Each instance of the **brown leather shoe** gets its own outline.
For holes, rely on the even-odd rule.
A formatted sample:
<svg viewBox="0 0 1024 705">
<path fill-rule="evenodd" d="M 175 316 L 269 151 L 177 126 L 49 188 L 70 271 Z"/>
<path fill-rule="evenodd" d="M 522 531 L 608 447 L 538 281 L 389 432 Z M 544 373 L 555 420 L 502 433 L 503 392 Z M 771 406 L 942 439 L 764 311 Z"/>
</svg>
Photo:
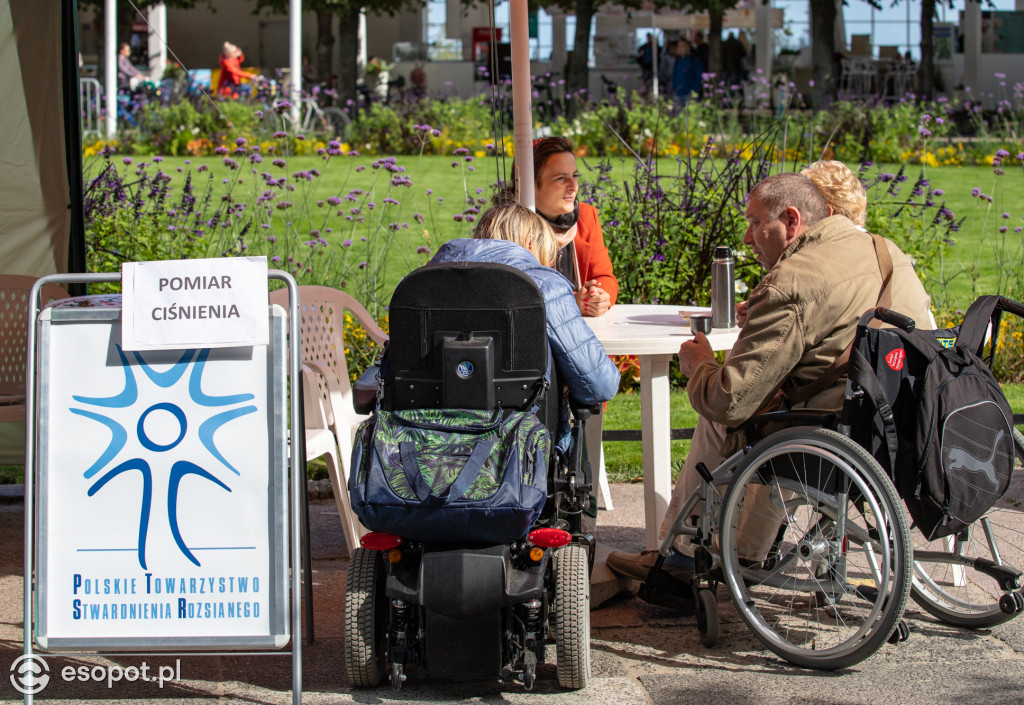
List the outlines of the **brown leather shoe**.
<svg viewBox="0 0 1024 705">
<path fill-rule="evenodd" d="M 639 553 L 628 553 L 616 551 L 612 551 L 607 557 L 606 563 L 609 569 L 620 575 L 640 581 L 644 581 L 657 558 L 658 551 L 652 550 Z"/>
</svg>

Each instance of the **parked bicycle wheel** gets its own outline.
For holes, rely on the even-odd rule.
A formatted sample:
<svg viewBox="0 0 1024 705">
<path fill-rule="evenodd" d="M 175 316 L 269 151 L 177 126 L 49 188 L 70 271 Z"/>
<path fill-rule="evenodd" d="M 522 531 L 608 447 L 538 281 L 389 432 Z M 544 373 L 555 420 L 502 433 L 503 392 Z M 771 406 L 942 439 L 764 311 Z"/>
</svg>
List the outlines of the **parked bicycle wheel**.
<svg viewBox="0 0 1024 705">
<path fill-rule="evenodd" d="M 1024 435 L 1014 429 L 1014 443 L 1016 451 L 1015 475 L 1006 494 L 981 518 L 960 534 L 929 542 L 917 531 L 914 540 L 914 567 L 912 594 L 914 601 L 931 614 L 946 623 L 969 628 L 991 627 L 1017 617 L 1018 611 L 1004 611 L 999 602 L 1003 597 L 1020 588 L 1020 572 L 1024 570 L 1024 515 L 1020 509 L 1024 496 L 1024 477 L 1021 473 L 1024 462 Z"/>
<path fill-rule="evenodd" d="M 326 121 L 329 135 L 341 141 L 347 141 L 350 134 L 351 120 L 346 112 L 339 107 L 330 106 L 323 109 L 323 114 Z"/>
<path fill-rule="evenodd" d="M 775 433 L 755 446 L 737 470 L 724 498 L 721 526 L 721 554 L 726 583 L 742 619 L 766 647 L 795 665 L 823 669 L 850 667 L 873 654 L 890 636 L 903 612 L 910 588 L 911 550 L 906 515 L 894 487 L 873 458 L 847 438 L 830 430 L 801 428 Z M 775 536 L 774 544 L 757 547 L 751 539 L 760 535 Z"/>
</svg>

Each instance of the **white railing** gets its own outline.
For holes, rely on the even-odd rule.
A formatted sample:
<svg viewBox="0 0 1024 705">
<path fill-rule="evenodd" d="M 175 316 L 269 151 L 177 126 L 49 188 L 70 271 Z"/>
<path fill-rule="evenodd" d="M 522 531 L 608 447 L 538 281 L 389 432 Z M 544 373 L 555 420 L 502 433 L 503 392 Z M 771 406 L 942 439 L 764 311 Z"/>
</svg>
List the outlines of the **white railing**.
<svg viewBox="0 0 1024 705">
<path fill-rule="evenodd" d="M 100 82 L 95 78 L 80 78 L 80 100 L 82 137 L 94 134 L 99 137 L 102 133 L 101 123 L 103 106 L 102 101 L 102 90 Z"/>
</svg>

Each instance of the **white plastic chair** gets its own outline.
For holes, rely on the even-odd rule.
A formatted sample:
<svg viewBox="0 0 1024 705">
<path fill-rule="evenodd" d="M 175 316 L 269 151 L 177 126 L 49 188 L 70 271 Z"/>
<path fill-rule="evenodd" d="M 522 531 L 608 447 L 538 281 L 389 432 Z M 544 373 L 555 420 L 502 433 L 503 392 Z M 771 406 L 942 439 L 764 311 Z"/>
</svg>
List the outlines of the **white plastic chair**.
<svg viewBox="0 0 1024 705">
<path fill-rule="evenodd" d="M 345 310 L 349 311 L 375 342 L 381 344 L 389 338 L 362 305 L 348 294 L 330 287 L 316 286 L 299 286 L 300 326 L 303 364 L 317 373 L 317 386 L 304 388 L 304 393 L 317 395 L 322 401 L 326 425 L 333 433 L 339 450 L 339 465 L 337 471 L 331 473 L 331 482 L 342 523 L 352 523 L 351 530 L 356 542 L 348 544 L 350 549 L 358 548 L 358 537 L 366 532 L 351 513 L 347 492 L 347 483 L 355 430 L 367 416 L 356 413 L 354 409 L 343 335 Z M 287 290 L 282 289 L 270 293 L 270 303 L 287 307 Z M 346 529 L 346 541 L 350 538 Z"/>
<path fill-rule="evenodd" d="M 27 353 L 27 333 L 28 301 L 31 289 L 38 278 L 22 275 L 0 275 L 0 422 L 24 422 L 26 418 L 25 380 Z M 41 307 L 56 299 L 68 298 L 68 294 L 60 285 L 48 284 L 42 288 Z"/>
<path fill-rule="evenodd" d="M 359 544 L 359 539 L 366 531 L 351 512 L 347 486 L 341 479 L 343 476 L 335 433 L 330 427 L 325 397 L 321 390 L 325 387 L 322 375 L 308 365 L 303 365 L 302 370 L 305 448 L 305 462 L 324 456 L 327 465 L 328 473 L 338 508 L 347 547 L 351 553 Z"/>
</svg>

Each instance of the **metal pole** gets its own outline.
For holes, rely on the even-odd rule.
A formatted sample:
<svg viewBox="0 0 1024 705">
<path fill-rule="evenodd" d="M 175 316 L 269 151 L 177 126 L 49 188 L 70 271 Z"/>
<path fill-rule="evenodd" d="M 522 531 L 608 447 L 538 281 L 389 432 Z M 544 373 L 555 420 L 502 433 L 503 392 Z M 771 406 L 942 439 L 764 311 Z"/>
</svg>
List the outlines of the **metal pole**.
<svg viewBox="0 0 1024 705">
<path fill-rule="evenodd" d="M 292 695 L 293 705 L 302 705 L 302 583 L 301 579 L 302 553 L 301 543 L 302 519 L 301 493 L 306 493 L 305 473 L 301 466 L 305 459 L 300 457 L 294 438 L 301 432 L 299 391 L 301 384 L 300 317 L 297 284 L 292 276 L 281 270 L 270 270 L 267 277 L 285 281 L 289 294 L 289 366 L 290 428 L 293 439 L 290 456 L 291 490 L 292 499 L 291 508 L 292 649 L 293 675 Z"/>
<path fill-rule="evenodd" d="M 116 133 L 117 109 L 117 61 L 118 51 L 116 33 L 116 21 L 117 15 L 116 0 L 105 0 L 104 13 L 104 53 L 105 57 L 104 88 L 106 95 L 106 117 L 105 132 L 107 140 L 114 140 Z"/>
<path fill-rule="evenodd" d="M 529 55 L 528 0 L 511 0 L 510 9 L 510 36 L 512 68 L 513 132 L 514 141 L 515 163 L 518 173 L 518 202 L 534 211 L 535 208 L 535 187 L 534 178 L 531 92 L 532 88 Z"/>
<path fill-rule="evenodd" d="M 659 67 L 660 59 L 658 49 L 658 33 L 656 8 L 652 12 L 652 23 L 654 44 L 652 50 L 652 96 L 656 101 L 659 95 Z"/>
<path fill-rule="evenodd" d="M 301 84 L 301 44 L 302 0 L 290 0 L 289 19 L 289 47 L 290 81 L 291 87 L 289 99 L 291 103 L 291 118 L 293 125 L 298 126 L 300 116 Z"/>
</svg>

